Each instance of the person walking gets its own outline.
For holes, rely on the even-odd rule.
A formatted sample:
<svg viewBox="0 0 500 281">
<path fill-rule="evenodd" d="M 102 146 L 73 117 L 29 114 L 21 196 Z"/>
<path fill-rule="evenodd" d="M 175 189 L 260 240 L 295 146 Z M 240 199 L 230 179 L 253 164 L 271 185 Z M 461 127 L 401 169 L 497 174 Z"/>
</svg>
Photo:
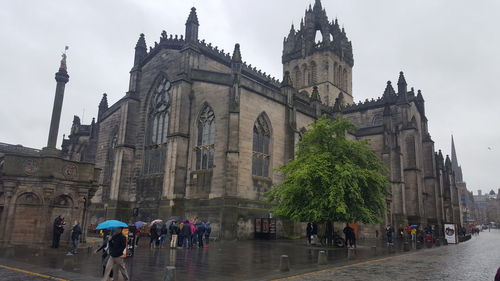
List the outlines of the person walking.
<svg viewBox="0 0 500 281">
<path fill-rule="evenodd" d="M 389 225 L 386 227 L 386 231 L 387 241 L 388 245 L 393 245 L 394 234 L 394 230 L 391 225 Z"/>
<path fill-rule="evenodd" d="M 308 245 L 311 245 L 312 231 L 313 227 L 312 229 L 312 225 L 311 223 L 307 223 L 306 232 L 307 241 Z"/>
<path fill-rule="evenodd" d="M 80 237 L 82 233 L 82 230 L 80 226 L 78 221 L 75 220 L 71 233 L 71 237 L 73 248 L 72 252 L 68 253 L 71 255 L 72 254 L 77 254 L 78 244 Z"/>
<path fill-rule="evenodd" d="M 104 232 L 102 232 L 103 238 L 103 245 L 94 252 L 97 253 L 100 251 L 102 251 L 101 260 L 102 271 L 103 277 L 105 272 L 105 271 L 108 260 L 110 256 L 109 255 L 109 234 L 107 230 Z M 111 271 L 108 276 L 110 278 L 114 277 L 113 276 L 113 271 Z"/>
<path fill-rule="evenodd" d="M 64 225 L 66 224 L 62 215 L 60 215 L 54 220 L 53 227 L 53 235 L 52 248 L 59 248 L 60 238 L 61 236 L 64 231 Z"/>
<path fill-rule="evenodd" d="M 122 257 L 124 251 L 126 247 L 126 237 L 122 233 L 122 228 L 117 228 L 113 230 L 113 235 L 109 241 L 109 253 L 110 257 L 107 262 L 104 274 L 102 281 L 107 281 L 111 270 L 113 270 L 116 280 L 120 280 L 119 279 L 120 272 L 125 280 L 130 280 L 124 261 Z"/>
<path fill-rule="evenodd" d="M 208 247 L 210 237 L 211 233 L 211 222 L 209 221 L 208 220 L 205 224 L 205 234 L 204 232 L 206 247 Z"/>
<path fill-rule="evenodd" d="M 346 223 L 346 225 L 344 229 L 343 228 L 343 232 L 345 236 L 346 242 L 346 246 L 348 247 L 355 248 L 356 246 L 354 230 Z"/>
</svg>

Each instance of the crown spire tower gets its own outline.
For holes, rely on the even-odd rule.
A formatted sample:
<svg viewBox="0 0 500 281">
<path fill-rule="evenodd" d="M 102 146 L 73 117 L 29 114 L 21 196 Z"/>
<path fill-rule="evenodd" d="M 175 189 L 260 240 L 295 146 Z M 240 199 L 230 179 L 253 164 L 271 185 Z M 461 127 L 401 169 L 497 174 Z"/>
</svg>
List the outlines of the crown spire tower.
<svg viewBox="0 0 500 281">
<path fill-rule="evenodd" d="M 339 25 L 337 20 L 330 22 L 320 0 L 315 0 L 313 5 L 308 7 L 305 12 L 305 16 L 301 21 L 298 31 L 292 26 L 288 35 L 284 40 L 282 60 L 284 73 L 288 71 L 293 82 L 294 87 L 300 92 L 306 92 L 310 97 L 315 86 L 321 98 L 322 103 L 333 106 L 340 93 L 345 97 L 342 100 L 346 103 L 353 103 L 352 84 L 352 68 L 354 63 L 351 42 L 349 41 L 345 32 Z"/>
</svg>

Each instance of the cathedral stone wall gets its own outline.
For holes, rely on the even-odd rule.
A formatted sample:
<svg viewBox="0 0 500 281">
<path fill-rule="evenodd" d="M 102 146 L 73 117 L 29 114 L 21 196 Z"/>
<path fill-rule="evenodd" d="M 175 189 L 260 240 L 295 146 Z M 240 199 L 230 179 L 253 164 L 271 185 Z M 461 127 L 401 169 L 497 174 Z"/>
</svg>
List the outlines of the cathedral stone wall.
<svg viewBox="0 0 500 281">
<path fill-rule="evenodd" d="M 352 81 L 353 57 L 351 43 L 337 21 L 329 22 L 324 9 L 317 0 L 314 7 L 306 11 L 306 19 L 297 32 L 293 27 L 284 42 L 282 59 L 284 74 L 281 82 L 243 61 L 240 46 L 236 43 L 232 56 L 198 38 L 198 23 L 195 9 L 189 16 L 185 37 L 169 36 L 163 32 L 158 43 L 148 50 L 144 35 L 140 36 L 135 49 L 134 65 L 130 73 L 129 90 L 124 97 L 108 108 L 105 96 L 99 106 L 96 165 L 104 170 L 99 182 L 101 187 L 94 199 L 93 220 L 115 217 L 124 221 L 147 220 L 175 215 L 186 218 L 199 217 L 213 222 L 214 235 L 224 238 L 252 238 L 255 218 L 268 217 L 271 205 L 265 201 L 265 191 L 282 181 L 282 176 L 274 170 L 293 158 L 301 135 L 313 121 L 324 115 L 334 118 L 346 118 L 359 127 L 349 137 L 367 141 L 388 169 L 389 182 L 387 199 L 388 209 L 382 225 L 360 225 L 364 237 L 373 237 L 385 224 L 430 223 L 437 225 L 445 221 L 457 221 L 460 209 L 451 163 L 434 150 L 434 144 L 428 131 L 422 94 L 409 89 L 402 71 L 397 82 L 397 93 L 389 80 L 381 97 L 353 104 Z M 279 224 L 280 231 L 297 229 L 300 225 L 284 221 Z M 314 42 L 314 35 L 319 29 L 322 34 L 322 42 Z"/>
</svg>

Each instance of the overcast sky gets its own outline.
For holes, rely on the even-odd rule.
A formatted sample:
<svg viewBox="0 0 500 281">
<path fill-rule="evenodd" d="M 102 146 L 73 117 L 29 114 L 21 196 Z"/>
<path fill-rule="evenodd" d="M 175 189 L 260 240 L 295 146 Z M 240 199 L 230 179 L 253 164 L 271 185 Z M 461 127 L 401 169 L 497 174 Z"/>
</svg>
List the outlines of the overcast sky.
<svg viewBox="0 0 500 281">
<path fill-rule="evenodd" d="M 148 46 L 158 40 L 163 29 L 169 34 L 183 34 L 190 7 L 196 5 L 200 26 L 199 37 L 227 51 L 232 51 L 235 42 L 240 43 L 243 60 L 280 79 L 282 75 L 281 58 L 283 37 L 288 34 L 292 21 L 297 26 L 307 6 L 315 1 L 283 0 L 199 0 L 195 1 L 147 0 L 136 1 L 114 0 L 53 0 L 49 1 L 25 0 L 21 1 L 2 1 L 0 12 L 0 142 L 4 142 L 38 148 L 46 145 L 55 87 L 54 74 L 57 70 L 64 46 L 69 44 L 68 61 L 69 82 L 66 87 L 58 147 L 64 134 L 68 134 L 73 116 L 78 115 L 88 124 L 97 113 L 97 106 L 104 92 L 108 93 L 110 106 L 127 92 L 129 72 L 133 62 L 134 47 L 140 33 L 145 33 Z M 500 87 L 498 83 L 500 59 L 499 17 L 500 1 L 486 0 L 480 2 L 451 0 L 445 1 L 426 0 L 414 1 L 358 1 L 322 0 L 330 19 L 337 17 L 345 29 L 354 49 L 353 90 L 355 101 L 382 95 L 387 80 L 397 81 L 399 70 L 404 71 L 409 87 L 423 90 L 429 127 L 436 149 L 442 149 L 444 154 L 450 154 L 450 134 L 454 134 L 458 157 L 469 189 L 497 190 L 500 159 Z"/>
</svg>

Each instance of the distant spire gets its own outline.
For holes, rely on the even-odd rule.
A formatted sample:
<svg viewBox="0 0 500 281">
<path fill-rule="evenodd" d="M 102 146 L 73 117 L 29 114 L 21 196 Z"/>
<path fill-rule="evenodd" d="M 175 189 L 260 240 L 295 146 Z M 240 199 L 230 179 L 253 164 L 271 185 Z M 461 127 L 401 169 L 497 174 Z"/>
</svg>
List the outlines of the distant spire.
<svg viewBox="0 0 500 281">
<path fill-rule="evenodd" d="M 458 182 L 462 182 L 463 181 L 462 170 L 458 163 L 458 160 L 455 146 L 454 141 L 453 134 L 451 137 L 451 165 L 452 169 L 455 173 L 456 179 Z"/>
<path fill-rule="evenodd" d="M 240 45 L 237 43 L 236 42 L 234 49 L 232 58 L 232 62 L 237 63 L 241 63 L 242 61 L 240 50 Z"/>
<path fill-rule="evenodd" d="M 290 72 L 289 71 L 285 71 L 282 83 L 281 84 L 282 87 L 293 87 L 293 84 L 290 76 Z"/>
<path fill-rule="evenodd" d="M 313 89 L 311 96 L 311 101 L 316 101 L 321 102 L 321 99 L 319 94 L 318 87 L 316 86 L 314 86 Z"/>
</svg>

